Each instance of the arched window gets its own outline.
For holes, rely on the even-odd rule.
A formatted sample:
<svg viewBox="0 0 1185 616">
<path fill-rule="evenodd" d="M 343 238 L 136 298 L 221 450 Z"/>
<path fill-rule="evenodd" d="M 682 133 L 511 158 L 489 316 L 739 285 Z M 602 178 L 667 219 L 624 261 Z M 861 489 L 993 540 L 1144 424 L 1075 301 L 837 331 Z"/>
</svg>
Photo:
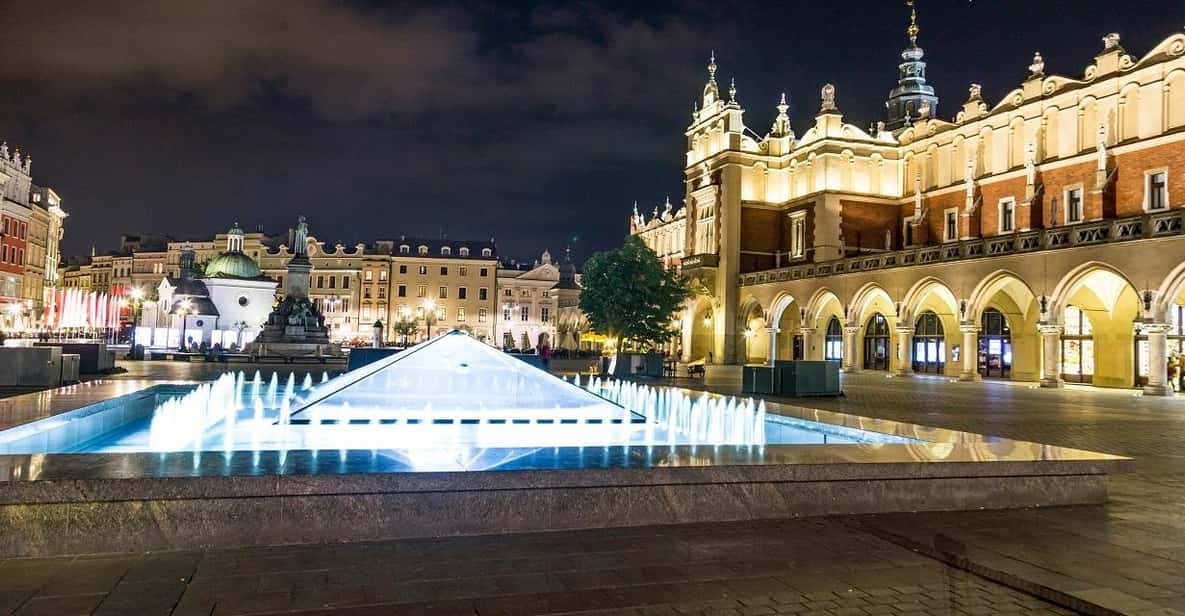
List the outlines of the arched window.
<svg viewBox="0 0 1185 616">
<path fill-rule="evenodd" d="M 983 313 L 981 317 L 981 327 L 978 339 L 978 364 L 980 374 L 985 377 L 1009 378 L 1012 359 L 1010 328 L 1004 316 L 998 309 L 988 308 Z"/>
<path fill-rule="evenodd" d="M 1061 373 L 1064 380 L 1073 382 L 1090 383 L 1093 377 L 1094 361 L 1093 329 L 1088 315 L 1078 307 L 1068 304 L 1063 313 L 1063 332 L 1061 338 Z"/>
<path fill-rule="evenodd" d="M 917 372 L 942 374 L 944 370 L 945 358 L 945 346 L 944 331 L 939 317 L 933 311 L 925 311 L 916 320 L 913 342 L 913 369 Z"/>
<path fill-rule="evenodd" d="M 825 349 L 824 360 L 841 361 L 843 356 L 843 337 L 842 325 L 838 317 L 832 316 L 828 323 L 825 335 Z"/>
<path fill-rule="evenodd" d="M 450 256 L 451 254 L 451 248 L 447 246 L 440 248 L 441 254 L 443 256 Z"/>
<path fill-rule="evenodd" d="M 399 253 L 402 254 L 409 254 L 410 252 L 410 247 L 407 245 L 401 245 L 399 248 Z"/>
<path fill-rule="evenodd" d="M 876 313 L 866 322 L 864 341 L 864 358 L 863 365 L 866 370 L 889 370 L 889 333 L 887 319 L 880 313 Z"/>
<path fill-rule="evenodd" d="M 469 255 L 469 250 L 467 247 L 463 247 L 459 249 L 459 255 L 462 257 L 468 257 Z"/>
<path fill-rule="evenodd" d="M 482 256 L 484 257 L 488 257 L 492 255 L 492 250 L 489 248 L 483 248 L 482 251 Z"/>
<path fill-rule="evenodd" d="M 418 251 L 419 255 L 427 255 L 429 251 L 428 247 L 424 245 L 422 245 L 418 247 Z"/>
</svg>

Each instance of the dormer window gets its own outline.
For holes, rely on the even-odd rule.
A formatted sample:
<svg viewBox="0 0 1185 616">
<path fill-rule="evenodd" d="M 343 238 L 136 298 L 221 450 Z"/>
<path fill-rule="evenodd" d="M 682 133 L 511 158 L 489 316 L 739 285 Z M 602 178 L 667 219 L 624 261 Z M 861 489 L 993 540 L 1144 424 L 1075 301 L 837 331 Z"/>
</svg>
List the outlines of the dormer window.
<svg viewBox="0 0 1185 616">
<path fill-rule="evenodd" d="M 451 248 L 446 246 L 441 248 L 441 255 L 444 256 L 450 256 L 451 254 Z"/>
<path fill-rule="evenodd" d="M 399 253 L 402 254 L 409 254 L 410 252 L 410 247 L 407 245 L 401 245 L 399 248 Z"/>
<path fill-rule="evenodd" d="M 492 254 L 492 250 L 489 248 L 483 248 L 482 251 L 482 256 L 485 257 L 490 257 Z"/>
<path fill-rule="evenodd" d="M 426 245 L 422 245 L 418 247 L 418 254 L 421 255 L 428 255 L 429 249 Z"/>
<path fill-rule="evenodd" d="M 469 255 L 469 250 L 467 247 L 463 247 L 459 249 L 459 255 L 462 257 L 468 257 Z"/>
</svg>

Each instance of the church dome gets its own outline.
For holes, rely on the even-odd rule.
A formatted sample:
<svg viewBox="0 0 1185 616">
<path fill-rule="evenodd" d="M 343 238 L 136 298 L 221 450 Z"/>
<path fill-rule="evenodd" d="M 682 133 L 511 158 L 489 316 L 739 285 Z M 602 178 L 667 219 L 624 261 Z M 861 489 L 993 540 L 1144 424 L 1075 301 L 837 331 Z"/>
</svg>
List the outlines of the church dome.
<svg viewBox="0 0 1185 616">
<path fill-rule="evenodd" d="M 240 252 L 225 252 L 210 260 L 206 266 L 205 273 L 205 278 L 242 278 L 247 279 L 261 277 L 261 271 L 255 260 Z"/>
</svg>

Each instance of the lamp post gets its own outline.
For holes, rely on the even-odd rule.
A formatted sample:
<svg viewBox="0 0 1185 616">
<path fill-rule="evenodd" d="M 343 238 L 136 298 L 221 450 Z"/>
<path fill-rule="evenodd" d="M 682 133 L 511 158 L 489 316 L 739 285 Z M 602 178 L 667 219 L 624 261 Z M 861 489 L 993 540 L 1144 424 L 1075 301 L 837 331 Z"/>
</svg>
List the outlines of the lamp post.
<svg viewBox="0 0 1185 616">
<path fill-rule="evenodd" d="M 436 320 L 436 315 L 435 310 L 436 306 L 434 300 L 429 298 L 424 301 L 422 305 L 423 313 L 427 334 L 426 338 L 430 340 L 431 338 L 431 328 Z"/>
<path fill-rule="evenodd" d="M 186 300 L 179 303 L 177 308 L 177 312 L 181 317 L 182 320 L 179 344 L 179 350 L 184 352 L 186 348 L 185 339 L 187 324 L 187 319 L 191 306 L 190 301 Z"/>
</svg>

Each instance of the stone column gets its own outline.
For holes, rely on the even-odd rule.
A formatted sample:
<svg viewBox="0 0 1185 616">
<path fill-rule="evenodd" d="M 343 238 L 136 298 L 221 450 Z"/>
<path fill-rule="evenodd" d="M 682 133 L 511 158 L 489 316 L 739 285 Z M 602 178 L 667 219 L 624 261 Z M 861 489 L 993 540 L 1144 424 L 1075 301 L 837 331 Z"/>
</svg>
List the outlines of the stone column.
<svg viewBox="0 0 1185 616">
<path fill-rule="evenodd" d="M 898 350 L 898 364 L 896 372 L 897 376 L 905 377 L 912 376 L 913 372 L 912 363 L 913 348 L 912 344 L 913 328 L 905 327 L 896 327 Z"/>
<path fill-rule="evenodd" d="M 978 326 L 970 323 L 962 323 L 959 328 L 963 335 L 962 341 L 961 360 L 962 364 L 959 381 L 977 381 L 981 379 L 978 369 Z"/>
<path fill-rule="evenodd" d="M 811 360 L 822 359 L 822 354 L 815 351 L 812 347 L 815 341 L 816 328 L 810 327 L 800 327 L 799 331 L 803 339 L 803 360 Z"/>
<path fill-rule="evenodd" d="M 773 366 L 776 358 L 777 350 L 777 335 L 780 330 L 775 327 L 767 327 L 766 330 L 769 336 L 769 344 L 767 364 Z"/>
<path fill-rule="evenodd" d="M 1042 337 L 1043 357 L 1043 373 L 1039 386 L 1049 388 L 1058 388 L 1063 386 L 1064 382 L 1060 376 L 1060 338 L 1062 330 L 1061 325 L 1051 324 L 1043 324 L 1038 327 Z"/>
<path fill-rule="evenodd" d="M 857 353 L 856 349 L 857 343 L 857 336 L 860 329 L 858 326 L 844 326 L 844 342 L 843 367 L 845 372 L 854 373 L 859 371 L 859 367 L 857 363 Z"/>
<path fill-rule="evenodd" d="M 1159 323 L 1147 323 L 1142 326 L 1143 331 L 1148 338 L 1149 360 L 1149 367 L 1148 382 L 1143 388 L 1144 394 L 1157 396 L 1172 395 L 1173 391 L 1171 385 L 1167 382 L 1167 333 L 1170 329 L 1170 325 Z"/>
</svg>

